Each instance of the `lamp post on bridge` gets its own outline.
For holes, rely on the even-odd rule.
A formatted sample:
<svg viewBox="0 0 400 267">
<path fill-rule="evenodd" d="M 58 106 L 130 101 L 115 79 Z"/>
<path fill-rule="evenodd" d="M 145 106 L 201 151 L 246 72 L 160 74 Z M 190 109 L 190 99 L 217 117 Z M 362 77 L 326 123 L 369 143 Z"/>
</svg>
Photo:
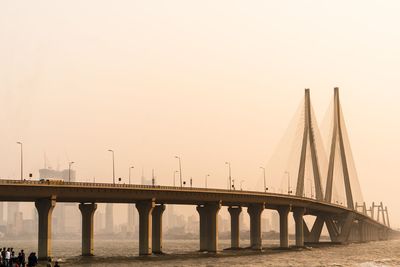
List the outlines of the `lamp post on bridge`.
<svg viewBox="0 0 400 267">
<path fill-rule="evenodd" d="M 177 169 L 176 171 L 175 169 L 173 176 L 173 185 L 175 188 L 176 185 L 176 181 L 175 183 L 176 179 L 176 173 L 178 173 Z"/>
<path fill-rule="evenodd" d="M 265 167 L 259 167 L 263 170 L 263 175 L 264 187 L 264 191 L 265 193 L 268 189 L 266 186 L 266 171 Z"/>
<path fill-rule="evenodd" d="M 134 169 L 134 166 L 130 166 L 129 169 L 129 177 L 128 181 L 129 179 L 129 184 L 131 184 L 131 169 Z"/>
<path fill-rule="evenodd" d="M 71 182 L 71 168 L 72 164 L 76 163 L 72 161 L 70 162 L 69 162 L 68 177 L 68 181 Z"/>
<path fill-rule="evenodd" d="M 23 179 L 23 143 L 21 142 L 17 142 L 18 145 L 20 145 L 20 173 L 21 171 L 20 178 L 22 182 Z"/>
<path fill-rule="evenodd" d="M 290 175 L 289 171 L 285 171 L 285 175 L 286 173 L 288 177 L 288 194 L 290 195 L 292 192 L 290 188 Z"/>
<path fill-rule="evenodd" d="M 229 162 L 225 162 L 226 166 L 227 164 L 229 168 L 229 178 L 228 176 L 229 182 L 229 190 L 232 190 L 232 184 L 231 169 L 231 163 Z"/>
<path fill-rule="evenodd" d="M 112 153 L 112 163 L 113 179 L 113 184 L 115 184 L 115 166 L 114 151 L 110 149 L 108 151 Z"/>
<path fill-rule="evenodd" d="M 179 166 L 180 180 L 180 186 L 182 189 L 182 174 L 181 161 L 181 157 L 177 156 L 174 157 L 177 158 L 179 162 Z"/>
</svg>

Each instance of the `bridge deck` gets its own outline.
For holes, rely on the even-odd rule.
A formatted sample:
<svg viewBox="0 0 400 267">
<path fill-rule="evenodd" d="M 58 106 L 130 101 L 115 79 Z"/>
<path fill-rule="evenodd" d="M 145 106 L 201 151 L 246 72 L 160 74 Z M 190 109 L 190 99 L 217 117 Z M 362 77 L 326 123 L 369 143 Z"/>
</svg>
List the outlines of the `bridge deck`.
<svg viewBox="0 0 400 267">
<path fill-rule="evenodd" d="M 224 206 L 248 206 L 252 204 L 256 204 L 265 203 L 266 209 L 276 209 L 281 206 L 301 207 L 306 209 L 306 214 L 315 215 L 323 213 L 331 215 L 338 215 L 350 212 L 354 212 L 358 218 L 367 220 L 374 224 L 381 224 L 366 215 L 337 204 L 318 201 L 314 199 L 292 195 L 273 193 L 269 193 L 253 191 L 229 190 L 210 188 L 199 188 L 164 186 L 157 186 L 126 184 L 92 183 L 79 182 L 45 181 L 35 181 L 3 180 L 0 180 L 0 201 L 10 201 L 33 202 L 39 199 L 48 198 L 54 196 L 57 202 L 96 203 L 135 203 L 139 201 L 154 199 L 157 203 L 172 204 L 195 205 L 203 204 L 209 202 L 220 202 Z"/>
</svg>

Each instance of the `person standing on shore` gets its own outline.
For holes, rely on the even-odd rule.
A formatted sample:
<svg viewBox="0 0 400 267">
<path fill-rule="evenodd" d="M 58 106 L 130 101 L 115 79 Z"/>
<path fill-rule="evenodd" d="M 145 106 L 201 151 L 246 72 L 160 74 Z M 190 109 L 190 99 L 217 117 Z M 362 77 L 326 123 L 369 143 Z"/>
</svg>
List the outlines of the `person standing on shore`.
<svg viewBox="0 0 400 267">
<path fill-rule="evenodd" d="M 10 263 L 11 259 L 11 255 L 10 248 L 7 248 L 7 251 L 5 253 L 5 265 L 8 267 L 9 267 L 11 262 Z"/>
<path fill-rule="evenodd" d="M 51 264 L 52 260 L 51 257 L 48 257 L 48 261 L 46 267 L 52 267 L 52 262 Z"/>
<path fill-rule="evenodd" d="M 28 267 L 33 267 L 37 265 L 38 264 L 38 260 L 35 253 L 33 252 L 29 255 L 28 260 Z"/>
<path fill-rule="evenodd" d="M 24 250 L 21 250 L 18 257 L 19 263 L 20 263 L 20 267 L 25 267 L 25 265 L 26 263 Z"/>
</svg>

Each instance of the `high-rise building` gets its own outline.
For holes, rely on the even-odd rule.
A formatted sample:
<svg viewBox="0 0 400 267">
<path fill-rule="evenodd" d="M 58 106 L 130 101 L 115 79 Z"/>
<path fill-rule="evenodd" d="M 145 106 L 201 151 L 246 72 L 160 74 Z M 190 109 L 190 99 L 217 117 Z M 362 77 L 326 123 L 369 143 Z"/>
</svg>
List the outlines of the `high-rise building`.
<svg viewBox="0 0 400 267">
<path fill-rule="evenodd" d="M 55 170 L 51 168 L 42 168 L 44 169 L 39 169 L 39 178 L 42 179 L 60 179 L 64 181 L 68 181 L 75 182 L 76 180 L 76 171 L 72 169 L 56 170 Z"/>
<path fill-rule="evenodd" d="M 100 232 L 100 231 L 104 230 L 105 226 L 105 216 L 104 212 L 98 211 L 96 211 L 94 217 L 94 229 L 96 232 Z"/>
<path fill-rule="evenodd" d="M 19 202 L 8 202 L 7 213 L 7 225 L 14 225 L 15 223 L 15 214 L 19 212 Z"/>
<path fill-rule="evenodd" d="M 128 213 L 127 232 L 129 233 L 133 233 L 135 228 L 135 206 L 133 204 L 129 204 L 127 205 Z"/>
<path fill-rule="evenodd" d="M 113 233 L 114 228 L 113 211 L 113 205 L 112 203 L 108 203 L 106 204 L 105 221 L 105 232 L 108 233 Z"/>
<path fill-rule="evenodd" d="M 64 208 L 63 208 L 65 216 L 60 218 L 64 218 L 64 222 L 60 223 L 60 225 L 64 227 L 66 233 L 80 233 L 82 224 L 81 220 L 81 216 L 78 205 L 77 203 L 67 203 L 63 204 Z"/>
<path fill-rule="evenodd" d="M 271 215 L 271 226 L 273 227 L 271 227 L 273 231 L 278 232 L 280 231 L 279 220 L 279 216 L 278 212 L 272 212 Z"/>
</svg>

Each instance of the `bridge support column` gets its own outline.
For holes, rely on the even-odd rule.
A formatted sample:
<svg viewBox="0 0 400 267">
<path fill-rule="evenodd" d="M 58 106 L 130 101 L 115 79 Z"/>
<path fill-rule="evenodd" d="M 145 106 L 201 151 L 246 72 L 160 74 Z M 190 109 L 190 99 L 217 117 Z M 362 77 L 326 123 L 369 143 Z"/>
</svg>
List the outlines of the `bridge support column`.
<svg viewBox="0 0 400 267">
<path fill-rule="evenodd" d="M 141 201 L 136 203 L 136 207 L 138 211 L 139 215 L 139 255 L 152 255 L 152 226 L 151 228 L 152 222 L 152 211 L 155 205 L 154 199 L 149 201 Z"/>
<path fill-rule="evenodd" d="M 243 209 L 239 206 L 240 207 L 232 207 L 232 206 L 228 208 L 228 212 L 230 213 L 231 219 L 231 248 L 233 249 L 237 249 L 240 247 L 239 244 L 240 227 L 239 226 L 239 217 L 242 210 Z"/>
<path fill-rule="evenodd" d="M 56 204 L 55 196 L 50 197 L 52 198 L 46 199 L 42 199 L 35 201 L 35 206 L 37 210 L 38 214 L 38 256 L 39 260 L 45 260 L 52 255 L 52 250 L 51 240 L 52 226 L 52 212 Z"/>
<path fill-rule="evenodd" d="M 200 236 L 199 234 L 200 242 L 200 251 L 207 251 L 207 219 L 206 217 L 207 215 L 205 206 L 202 206 L 198 205 L 197 208 L 196 208 L 199 214 L 199 226 Z"/>
<path fill-rule="evenodd" d="M 277 210 L 279 214 L 280 224 L 280 247 L 283 248 L 287 248 L 289 247 L 289 243 L 288 224 L 288 216 L 290 209 L 290 207 L 288 206 L 286 207 L 281 207 Z"/>
<path fill-rule="evenodd" d="M 82 218 L 82 255 L 85 256 L 93 256 L 94 247 L 93 245 L 93 241 L 94 231 L 93 222 L 94 214 L 97 208 L 97 204 L 91 203 L 82 203 L 78 205 L 81 212 Z"/>
<path fill-rule="evenodd" d="M 210 203 L 206 205 L 207 217 L 207 227 L 208 231 L 207 248 L 208 252 L 212 252 L 216 253 L 218 249 L 218 213 L 220 209 L 221 205 L 220 203 Z"/>
<path fill-rule="evenodd" d="M 293 216 L 295 221 L 295 228 L 296 246 L 299 247 L 304 247 L 304 231 L 303 218 L 305 211 L 305 209 L 303 208 L 295 208 L 293 212 Z"/>
<path fill-rule="evenodd" d="M 165 206 L 166 205 L 162 204 L 160 205 L 156 205 L 153 210 L 152 213 L 152 252 L 155 254 L 161 254 L 162 252 L 162 217 L 163 213 L 165 210 Z"/>
<path fill-rule="evenodd" d="M 368 241 L 372 241 L 373 239 L 372 231 L 372 227 L 369 225 L 367 225 L 368 237 Z"/>
<path fill-rule="evenodd" d="M 367 240 L 366 233 L 366 226 L 365 222 L 364 222 L 360 220 L 358 223 L 359 239 L 360 242 L 365 242 Z"/>
<path fill-rule="evenodd" d="M 262 212 L 264 209 L 264 204 L 254 204 L 249 206 L 247 210 L 250 217 L 250 245 L 251 249 L 258 250 L 262 250 L 262 248 L 261 217 Z"/>
<path fill-rule="evenodd" d="M 216 253 L 218 249 L 218 217 L 217 217 L 221 204 L 219 203 L 208 203 L 201 206 L 197 206 L 197 210 L 199 214 L 200 218 L 200 251 L 206 251 Z"/>
</svg>

